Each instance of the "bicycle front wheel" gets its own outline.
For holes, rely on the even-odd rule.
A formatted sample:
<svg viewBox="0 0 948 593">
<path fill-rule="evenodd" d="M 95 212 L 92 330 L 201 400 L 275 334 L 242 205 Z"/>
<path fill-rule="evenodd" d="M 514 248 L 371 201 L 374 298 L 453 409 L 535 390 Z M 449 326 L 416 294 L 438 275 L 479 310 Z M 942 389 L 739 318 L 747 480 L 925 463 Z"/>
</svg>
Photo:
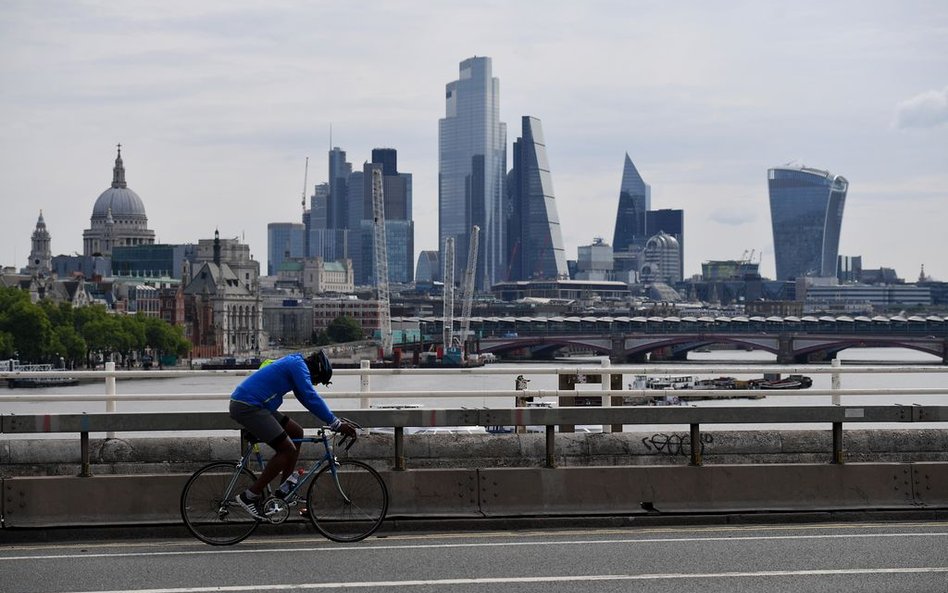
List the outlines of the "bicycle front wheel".
<svg viewBox="0 0 948 593">
<path fill-rule="evenodd" d="M 376 470 L 363 462 L 352 460 L 341 460 L 335 467 L 335 474 L 330 466 L 323 468 L 312 480 L 307 495 L 307 506 L 310 519 L 318 531 L 331 540 L 339 542 L 355 542 L 366 538 L 378 529 L 385 517 L 388 505 L 388 492 L 383 480 Z"/>
<path fill-rule="evenodd" d="M 216 462 L 205 466 L 194 473 L 184 487 L 181 497 L 181 516 L 188 530 L 201 541 L 213 545 L 233 545 L 245 539 L 257 528 L 259 522 L 236 503 L 235 497 L 254 483 L 256 479 L 252 472 L 244 468 L 238 473 L 234 464 L 226 462 Z"/>
</svg>

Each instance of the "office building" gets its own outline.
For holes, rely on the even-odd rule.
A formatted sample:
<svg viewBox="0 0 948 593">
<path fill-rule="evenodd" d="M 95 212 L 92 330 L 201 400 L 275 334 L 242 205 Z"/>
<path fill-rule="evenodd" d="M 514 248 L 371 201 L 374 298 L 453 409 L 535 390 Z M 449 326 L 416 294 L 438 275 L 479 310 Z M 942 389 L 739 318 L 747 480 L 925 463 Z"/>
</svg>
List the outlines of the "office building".
<svg viewBox="0 0 948 593">
<path fill-rule="evenodd" d="M 575 276 L 570 276 L 575 280 L 600 281 L 614 281 L 614 257 L 612 247 L 603 241 L 602 237 L 596 237 L 592 244 L 578 247 L 578 257 L 576 263 L 576 271 Z"/>
<path fill-rule="evenodd" d="M 112 254 L 111 263 L 112 273 L 117 276 L 130 277 L 157 278 L 167 278 L 180 279 L 185 260 L 194 260 L 196 248 L 194 244 L 150 244 L 148 245 L 120 246 L 115 247 Z"/>
<path fill-rule="evenodd" d="M 415 280 L 416 284 L 423 284 L 430 286 L 437 282 L 441 282 L 441 271 L 439 255 L 439 251 L 426 251 L 420 252 L 418 257 L 415 274 Z"/>
<path fill-rule="evenodd" d="M 486 290 L 504 276 L 506 266 L 504 244 L 504 182 L 506 171 L 506 125 L 499 120 L 499 80 L 492 75 L 492 60 L 486 57 L 474 57 L 460 62 L 459 79 L 446 84 L 445 117 L 439 120 L 439 249 L 444 248 L 446 238 L 455 237 L 456 270 L 466 269 L 470 238 L 473 226 L 480 227 L 475 285 L 478 290 Z"/>
<path fill-rule="evenodd" d="M 626 152 L 621 183 L 618 208 L 613 239 L 613 251 L 618 252 L 640 251 L 648 237 L 646 229 L 646 212 L 651 209 L 651 187 L 644 181 Z"/>
<path fill-rule="evenodd" d="M 301 223 L 269 223 L 267 227 L 268 244 L 267 259 L 267 276 L 276 275 L 281 263 L 292 258 L 302 258 L 306 256 L 306 226 Z"/>
<path fill-rule="evenodd" d="M 768 173 L 769 200 L 771 212 L 777 280 L 788 280 L 805 276 L 826 277 L 835 277 L 842 218 L 849 181 L 841 176 L 824 171 L 805 167 L 788 167 L 771 168 Z"/>
<path fill-rule="evenodd" d="M 508 264 L 504 279 L 510 281 L 533 279 L 545 279 L 568 278 L 565 253 L 542 129 L 540 120 L 529 116 L 522 116 L 522 136 L 516 140 L 513 146 L 513 166 L 507 178 L 507 188 L 509 207 L 506 228 L 506 257 Z"/>
<path fill-rule="evenodd" d="M 645 231 L 647 236 L 651 237 L 661 232 L 675 238 L 678 243 L 679 251 L 679 268 L 684 276 L 684 211 L 680 209 L 660 209 L 656 210 L 647 210 L 645 214 Z"/>
<path fill-rule="evenodd" d="M 672 284 L 682 281 L 682 274 L 680 266 L 680 246 L 675 238 L 663 232 L 649 238 L 643 250 L 640 277 L 643 282 L 662 282 Z"/>
</svg>

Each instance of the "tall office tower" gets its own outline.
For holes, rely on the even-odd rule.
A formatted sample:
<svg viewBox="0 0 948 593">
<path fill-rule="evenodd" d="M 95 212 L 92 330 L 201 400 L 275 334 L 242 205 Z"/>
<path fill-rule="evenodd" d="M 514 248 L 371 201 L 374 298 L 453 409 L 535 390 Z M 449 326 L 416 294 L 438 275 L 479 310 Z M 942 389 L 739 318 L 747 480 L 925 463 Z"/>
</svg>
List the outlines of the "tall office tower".
<svg viewBox="0 0 948 593">
<path fill-rule="evenodd" d="M 303 218 L 303 223 L 305 227 L 305 252 L 307 257 L 322 257 L 323 253 L 317 253 L 317 248 L 319 244 L 319 236 L 314 232 L 318 230 L 325 231 L 327 228 L 327 214 L 329 195 L 329 183 L 321 183 L 314 186 L 314 191 L 310 198 L 310 208 L 304 211 Z"/>
<path fill-rule="evenodd" d="M 504 180 L 506 172 L 506 125 L 499 121 L 499 80 L 492 76 L 492 60 L 486 57 L 472 57 L 460 63 L 459 79 L 446 85 L 446 104 L 445 117 L 439 120 L 439 245 L 443 247 L 448 236 L 455 237 L 456 265 L 460 271 L 466 268 L 471 233 L 474 224 L 480 227 L 475 285 L 478 290 L 485 290 L 503 278 L 506 266 L 504 247 Z"/>
<path fill-rule="evenodd" d="M 390 176 L 398 175 L 397 166 L 397 153 L 396 149 L 388 148 L 374 148 L 371 152 L 371 163 L 383 164 L 383 175 Z"/>
<path fill-rule="evenodd" d="M 506 226 L 506 249 L 508 265 L 503 280 L 511 281 L 535 279 L 557 279 L 568 278 L 565 253 L 542 129 L 540 120 L 529 116 L 522 116 L 522 136 L 513 144 L 513 166 L 507 178 L 507 193 L 510 206 Z"/>
<path fill-rule="evenodd" d="M 353 262 L 355 282 L 360 285 L 372 285 L 376 284 L 374 254 L 374 218 L 371 183 L 372 171 L 378 168 L 382 173 L 383 196 L 389 281 L 393 283 L 411 283 L 414 277 L 414 224 L 412 220 L 412 175 L 405 173 L 399 173 L 397 169 L 397 153 L 395 149 L 372 149 L 373 163 L 364 163 L 363 172 L 350 176 L 350 193 L 354 192 L 356 187 L 360 188 L 363 198 L 359 205 L 350 196 L 350 214 L 358 213 L 360 231 L 357 238 L 353 237 L 354 232 L 350 232 L 350 251 Z"/>
<path fill-rule="evenodd" d="M 645 223 L 645 232 L 646 236 L 651 237 L 661 232 L 671 236 L 677 240 L 679 247 L 679 269 L 684 275 L 684 235 L 683 210 L 679 209 L 646 210 Z"/>
<path fill-rule="evenodd" d="M 329 196 L 327 204 L 327 228 L 347 228 L 347 199 L 348 179 L 352 172 L 352 164 L 346 161 L 346 152 L 335 146 L 329 153 Z"/>
<path fill-rule="evenodd" d="M 646 213 L 651 207 L 650 187 L 642 178 L 626 152 L 620 190 L 619 203 L 614 232 L 613 245 L 614 252 L 623 252 L 640 250 L 648 237 L 645 224 Z"/>
<path fill-rule="evenodd" d="M 268 235 L 267 276 L 273 276 L 277 274 L 280 266 L 287 259 L 305 257 L 305 225 L 300 223 L 269 223 L 267 227 Z"/>
<path fill-rule="evenodd" d="M 805 276 L 836 277 L 836 270 L 841 224 L 848 184 L 845 178 L 825 171 L 804 167 L 779 167 L 768 170 L 768 184 L 773 233 L 777 280 L 786 280 Z"/>
</svg>

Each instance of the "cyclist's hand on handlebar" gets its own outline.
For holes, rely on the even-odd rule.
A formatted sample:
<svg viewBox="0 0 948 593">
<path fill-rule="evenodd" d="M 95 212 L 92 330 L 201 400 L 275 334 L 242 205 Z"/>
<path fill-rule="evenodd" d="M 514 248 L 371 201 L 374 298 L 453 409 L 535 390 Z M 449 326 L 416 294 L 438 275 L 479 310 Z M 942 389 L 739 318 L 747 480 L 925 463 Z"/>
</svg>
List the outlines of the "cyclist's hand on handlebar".
<svg viewBox="0 0 948 593">
<path fill-rule="evenodd" d="M 350 439 L 356 440 L 357 436 L 357 431 L 358 425 L 344 418 L 337 418 L 330 427 L 334 431 L 339 433 L 343 436 L 343 440 Z"/>
</svg>

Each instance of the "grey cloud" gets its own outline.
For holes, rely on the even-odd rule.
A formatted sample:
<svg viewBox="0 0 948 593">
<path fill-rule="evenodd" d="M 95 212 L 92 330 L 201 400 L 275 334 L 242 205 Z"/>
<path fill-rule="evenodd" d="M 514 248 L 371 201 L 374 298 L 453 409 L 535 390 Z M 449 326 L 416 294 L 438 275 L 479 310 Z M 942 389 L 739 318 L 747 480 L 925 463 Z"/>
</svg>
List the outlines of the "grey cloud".
<svg viewBox="0 0 948 593">
<path fill-rule="evenodd" d="M 940 90 L 932 90 L 919 94 L 900 103 L 897 109 L 897 124 L 899 128 L 933 128 L 948 122 L 948 88 Z"/>
</svg>

